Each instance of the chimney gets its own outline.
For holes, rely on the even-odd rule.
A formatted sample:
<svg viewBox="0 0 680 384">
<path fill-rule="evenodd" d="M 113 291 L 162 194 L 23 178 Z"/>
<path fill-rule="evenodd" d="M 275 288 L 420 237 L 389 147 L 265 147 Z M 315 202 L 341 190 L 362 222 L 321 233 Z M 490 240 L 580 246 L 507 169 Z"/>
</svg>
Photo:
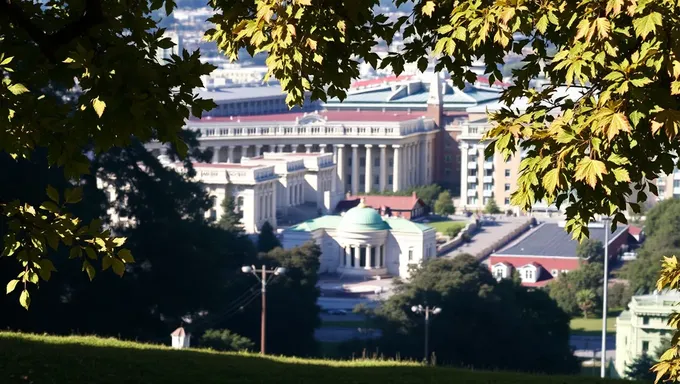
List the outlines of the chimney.
<svg viewBox="0 0 680 384">
<path fill-rule="evenodd" d="M 415 191 L 412 192 L 412 197 L 415 199 L 413 200 L 417 199 L 417 195 Z"/>
<path fill-rule="evenodd" d="M 175 331 L 171 333 L 171 338 L 172 348 L 177 349 L 184 349 L 190 347 L 190 342 L 191 334 L 186 332 L 183 327 L 178 327 Z"/>
</svg>

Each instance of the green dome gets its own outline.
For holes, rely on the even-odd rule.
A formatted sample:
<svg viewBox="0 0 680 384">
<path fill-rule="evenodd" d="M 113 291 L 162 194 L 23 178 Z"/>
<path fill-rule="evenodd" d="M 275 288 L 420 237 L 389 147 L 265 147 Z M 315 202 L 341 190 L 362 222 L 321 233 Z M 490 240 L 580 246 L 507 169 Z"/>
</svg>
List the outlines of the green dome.
<svg viewBox="0 0 680 384">
<path fill-rule="evenodd" d="M 337 229 L 347 232 L 361 232 L 383 230 L 389 229 L 389 225 L 385 222 L 377 211 L 373 208 L 365 207 L 362 203 L 357 206 L 347 211 L 342 218 Z"/>
</svg>

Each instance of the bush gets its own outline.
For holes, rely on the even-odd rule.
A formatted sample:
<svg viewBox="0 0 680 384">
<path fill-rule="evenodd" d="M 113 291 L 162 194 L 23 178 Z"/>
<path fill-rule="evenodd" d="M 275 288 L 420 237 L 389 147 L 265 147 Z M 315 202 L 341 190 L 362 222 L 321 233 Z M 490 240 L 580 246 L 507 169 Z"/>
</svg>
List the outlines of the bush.
<svg viewBox="0 0 680 384">
<path fill-rule="evenodd" d="M 450 226 L 446 229 L 444 233 L 445 235 L 451 237 L 449 238 L 454 238 L 460 233 L 463 228 L 465 228 L 466 223 L 462 223 L 458 222 L 460 223 L 455 223 Z"/>
<path fill-rule="evenodd" d="M 209 329 L 204 333 L 200 339 L 200 345 L 204 347 L 220 351 L 249 351 L 254 349 L 255 345 L 251 340 L 243 336 L 233 333 L 230 331 L 225 329 L 221 330 Z"/>
<path fill-rule="evenodd" d="M 626 308 L 631 299 L 632 295 L 632 291 L 628 284 L 620 283 L 615 283 L 608 288 L 608 300 L 612 308 Z"/>
</svg>

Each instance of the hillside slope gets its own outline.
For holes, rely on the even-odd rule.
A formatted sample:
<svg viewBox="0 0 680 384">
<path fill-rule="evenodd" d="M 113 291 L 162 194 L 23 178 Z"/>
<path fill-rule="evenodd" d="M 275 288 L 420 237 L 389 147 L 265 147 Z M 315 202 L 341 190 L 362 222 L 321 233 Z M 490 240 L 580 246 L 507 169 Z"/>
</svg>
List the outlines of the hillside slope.
<svg viewBox="0 0 680 384">
<path fill-rule="evenodd" d="M 443 368 L 430 368 L 411 363 L 365 361 L 347 362 L 268 357 L 264 358 L 255 355 L 222 353 L 199 350 L 173 350 L 167 347 L 91 337 L 59 337 L 0 332 L 0 383 L 17 383 L 50 384 L 55 383 L 110 384 L 137 383 L 152 384 L 189 383 L 193 384 L 228 383 L 320 383 L 327 384 L 342 383 L 365 384 L 388 383 L 459 383 L 482 384 L 567 384 L 630 383 L 616 380 L 603 380 L 584 377 L 566 377 L 471 371 Z"/>
</svg>

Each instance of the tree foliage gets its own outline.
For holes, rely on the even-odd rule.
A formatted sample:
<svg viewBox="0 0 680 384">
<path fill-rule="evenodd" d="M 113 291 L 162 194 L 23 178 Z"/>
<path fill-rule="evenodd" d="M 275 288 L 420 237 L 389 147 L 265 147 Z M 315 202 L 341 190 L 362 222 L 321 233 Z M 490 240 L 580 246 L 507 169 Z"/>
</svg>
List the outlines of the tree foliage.
<svg viewBox="0 0 680 384">
<path fill-rule="evenodd" d="M 485 210 L 484 208 L 485 213 L 490 214 L 497 214 L 501 213 L 501 211 L 496 202 L 494 198 L 490 198 L 485 206 Z"/>
<path fill-rule="evenodd" d="M 549 296 L 556 301 L 559 307 L 567 313 L 575 316 L 583 313 L 579 305 L 578 293 L 585 290 L 595 293 L 596 297 L 590 300 L 595 301 L 595 307 L 598 307 L 601 299 L 603 274 L 604 266 L 600 263 L 586 263 L 576 270 L 560 274 L 557 279 L 548 285 Z"/>
<path fill-rule="evenodd" d="M 171 48 L 171 42 L 156 25 L 152 12 L 163 6 L 163 2 L 68 1 L 58 0 L 47 6 L 40 2 L 0 2 L 0 40 L 0 71 L 3 79 L 0 85 L 2 126 L 0 130 L 0 151 L 18 161 L 29 158 L 40 146 L 46 150 L 47 166 L 57 167 L 73 183 L 61 191 L 49 186 L 42 188 L 43 198 L 30 204 L 24 195 L 0 201 L 0 210 L 5 228 L 3 256 L 11 256 L 23 269 L 7 286 L 7 292 L 19 287 L 21 304 L 27 308 L 30 302 L 28 286 L 50 278 L 56 261 L 47 256 L 65 248 L 71 259 L 76 259 L 91 278 L 95 275 L 94 261 L 120 275 L 133 260 L 129 250 L 123 248 L 125 238 L 114 238 L 98 221 L 86 222 L 72 213 L 72 206 L 83 198 L 83 190 L 78 187 L 82 176 L 91 171 L 88 150 L 97 155 L 115 147 L 127 147 L 134 138 L 143 141 L 155 139 L 173 144 L 181 154 L 186 154 L 187 146 L 181 134 L 185 119 L 214 106 L 214 102 L 196 97 L 192 89 L 201 85 L 200 76 L 208 73 L 215 67 L 200 62 L 199 53 L 175 55 L 166 63 L 159 63 L 155 56 L 158 48 Z M 173 2 L 165 4 L 171 11 Z"/>
<path fill-rule="evenodd" d="M 592 289 L 584 289 L 576 292 L 576 302 L 580 310 L 582 311 L 584 319 L 587 319 L 591 309 L 595 306 L 597 296 Z"/>
<path fill-rule="evenodd" d="M 604 248 L 602 242 L 598 240 L 592 239 L 586 239 L 577 245 L 576 253 L 581 261 L 590 262 L 604 263 Z"/>
<path fill-rule="evenodd" d="M 281 244 L 271 224 L 267 221 L 261 226 L 257 244 L 258 246 L 258 251 L 266 253 L 278 247 L 281 247 Z"/>
<path fill-rule="evenodd" d="M 454 207 L 450 193 L 448 191 L 444 191 L 438 194 L 437 199 L 434 204 L 434 212 L 439 215 L 447 216 L 455 213 L 455 207 Z"/>
<path fill-rule="evenodd" d="M 621 308 L 626 309 L 631 300 L 632 296 L 632 291 L 629 284 L 618 282 L 608 287 L 608 303 L 611 308 Z"/>
<path fill-rule="evenodd" d="M 256 345 L 249 339 L 234 333 L 226 329 L 221 330 L 215 329 L 207 329 L 200 338 L 200 346 L 220 351 L 253 351 Z"/>
<path fill-rule="evenodd" d="M 382 330 L 382 336 L 378 341 L 361 344 L 353 343 L 351 352 L 359 353 L 365 346 L 390 356 L 399 355 L 403 358 L 423 359 L 422 348 L 424 327 L 422 315 L 414 314 L 410 309 L 412 305 L 425 304 L 442 308 L 441 313 L 432 316 L 430 322 L 430 349 L 436 356 L 437 363 L 470 367 L 553 373 L 571 373 L 578 370 L 578 365 L 569 348 L 569 318 L 543 290 L 529 290 L 510 280 L 496 281 L 488 269 L 469 255 L 461 255 L 453 259 L 437 259 L 425 263 L 421 269 L 415 270 L 408 282 L 397 285 L 395 294 L 386 299 L 381 306 L 372 313 L 372 325 Z M 488 348 L 489 345 L 511 346 L 513 353 L 508 353 L 506 348 Z"/>
<path fill-rule="evenodd" d="M 240 220 L 240 216 L 236 212 L 235 200 L 229 193 L 224 199 L 221 205 L 222 211 L 222 215 L 218 221 L 218 226 L 224 229 L 228 230 L 237 231 L 241 231 Z"/>
<path fill-rule="evenodd" d="M 625 372 L 626 378 L 637 381 L 649 383 L 653 382 L 655 378 L 655 374 L 651 370 L 651 368 L 656 362 L 652 357 L 645 353 L 634 359 L 631 363 L 626 365 Z"/>
</svg>

